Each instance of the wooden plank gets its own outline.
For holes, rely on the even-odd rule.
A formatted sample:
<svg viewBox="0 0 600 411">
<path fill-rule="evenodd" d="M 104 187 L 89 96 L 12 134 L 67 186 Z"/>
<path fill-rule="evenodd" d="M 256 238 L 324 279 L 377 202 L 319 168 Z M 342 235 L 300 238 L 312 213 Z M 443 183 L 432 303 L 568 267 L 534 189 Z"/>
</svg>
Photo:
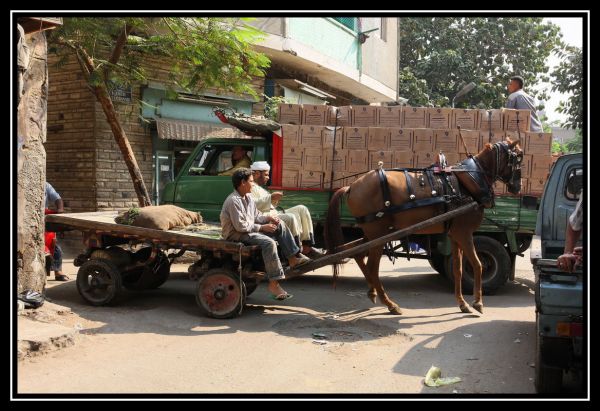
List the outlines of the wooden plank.
<svg viewBox="0 0 600 411">
<path fill-rule="evenodd" d="M 53 214 L 45 216 L 47 222 L 57 224 L 82 231 L 93 231 L 101 235 L 108 235 L 117 237 L 141 239 L 157 243 L 164 243 L 173 248 L 179 248 L 183 246 L 189 249 L 204 249 L 216 251 L 223 251 L 230 254 L 240 253 L 240 246 L 243 255 L 250 255 L 261 247 L 256 246 L 247 246 L 240 243 L 218 239 L 203 237 L 197 233 L 176 231 L 168 231 L 118 224 L 113 221 L 118 213 L 113 211 L 107 212 L 75 213 L 65 214 Z"/>
<path fill-rule="evenodd" d="M 374 247 L 381 246 L 388 242 L 402 238 L 428 227 L 445 221 L 474 210 L 480 206 L 474 201 L 456 209 L 429 219 L 370 241 L 352 248 L 330 255 L 326 255 L 323 257 L 305 264 L 300 267 L 288 270 L 284 273 L 287 279 L 296 277 L 305 273 L 340 261 L 340 260 L 360 254 Z"/>
</svg>

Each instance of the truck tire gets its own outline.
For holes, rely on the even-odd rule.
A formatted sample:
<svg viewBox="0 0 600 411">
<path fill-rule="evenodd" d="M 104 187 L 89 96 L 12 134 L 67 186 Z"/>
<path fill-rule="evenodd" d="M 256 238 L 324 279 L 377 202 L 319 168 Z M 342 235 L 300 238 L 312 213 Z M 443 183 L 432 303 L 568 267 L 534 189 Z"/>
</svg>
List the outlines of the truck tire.
<svg viewBox="0 0 600 411">
<path fill-rule="evenodd" d="M 539 393 L 560 393 L 562 389 L 562 383 L 563 371 L 561 368 L 549 367 L 544 363 L 544 356 L 543 349 L 544 351 L 543 337 L 539 336 L 539 331 L 536 326 L 536 349 L 535 372 L 535 379 L 534 379 L 536 391 Z"/>
<path fill-rule="evenodd" d="M 484 295 L 493 295 L 499 288 L 505 284 L 509 277 L 511 270 L 511 260 L 504 246 L 499 242 L 491 237 L 483 236 L 474 236 L 474 242 L 477 254 L 482 264 L 482 289 Z M 472 294 L 474 283 L 473 273 L 470 265 L 463 255 L 463 265 L 462 286 L 463 294 Z M 447 256 L 445 260 L 446 271 L 450 280 L 454 282 L 452 267 L 452 256 Z"/>
<path fill-rule="evenodd" d="M 446 270 L 445 260 L 445 256 L 443 254 L 437 253 L 432 253 L 430 258 L 428 260 L 430 264 L 430 265 L 435 271 L 444 276 L 447 277 L 449 273 Z"/>
</svg>

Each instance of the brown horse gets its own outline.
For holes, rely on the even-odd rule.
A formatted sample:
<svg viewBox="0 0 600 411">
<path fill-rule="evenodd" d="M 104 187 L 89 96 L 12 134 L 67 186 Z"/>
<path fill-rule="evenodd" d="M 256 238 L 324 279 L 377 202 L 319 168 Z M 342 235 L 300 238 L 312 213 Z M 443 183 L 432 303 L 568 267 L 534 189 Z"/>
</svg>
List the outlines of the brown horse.
<svg viewBox="0 0 600 411">
<path fill-rule="evenodd" d="M 325 236 L 328 253 L 332 253 L 344 242 L 340 224 L 340 204 L 342 196 L 346 196 L 348 208 L 363 231 L 365 239 L 376 239 L 393 231 L 405 228 L 443 213 L 449 209 L 475 199 L 481 206 L 474 212 L 460 215 L 446 223 L 441 223 L 415 233 L 420 234 L 448 233 L 451 240 L 452 250 L 455 297 L 462 312 L 472 312 L 463 297 L 461 284 L 463 252 L 473 269 L 474 279 L 474 295 L 473 308 L 483 314 L 482 289 L 482 266 L 474 248 L 473 234 L 481 224 L 485 208 L 493 205 L 493 183 L 497 180 L 504 182 L 511 193 L 517 194 L 520 190 L 522 152 L 516 142 L 508 140 L 493 144 L 488 143 L 481 152 L 442 173 L 414 169 L 385 171 L 381 169 L 368 172 L 349 186 L 339 189 L 333 196 L 328 209 Z M 379 266 L 384 247 L 369 248 L 366 264 L 363 256 L 354 257 L 364 275 L 369 287 L 368 296 L 375 303 L 377 295 L 393 314 L 402 314 L 400 307 L 387 296 L 379 278 Z M 338 276 L 338 266 L 334 264 L 334 277 Z"/>
</svg>

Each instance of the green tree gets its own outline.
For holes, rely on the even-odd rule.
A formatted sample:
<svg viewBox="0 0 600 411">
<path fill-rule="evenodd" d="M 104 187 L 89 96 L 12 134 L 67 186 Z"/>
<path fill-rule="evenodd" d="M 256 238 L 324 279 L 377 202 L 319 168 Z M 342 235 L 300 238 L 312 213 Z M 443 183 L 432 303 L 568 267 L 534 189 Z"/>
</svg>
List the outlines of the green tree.
<svg viewBox="0 0 600 411">
<path fill-rule="evenodd" d="M 399 19 L 400 29 L 400 51 L 399 96 L 409 99 L 409 105 L 420 105 L 450 106 L 452 99 L 462 87 L 472 81 L 477 87 L 457 103 L 455 107 L 502 108 L 505 104 L 507 95 L 506 86 L 511 75 L 519 75 L 524 78 L 526 91 L 541 101 L 548 100 L 545 92 L 536 91 L 535 86 L 542 82 L 548 82 L 546 59 L 560 41 L 561 35 L 558 26 L 542 22 L 542 18 L 483 17 L 471 18 L 449 17 L 412 17 Z"/>
<path fill-rule="evenodd" d="M 66 17 L 63 26 L 50 33 L 49 40 L 51 50 L 64 57 L 75 55 L 91 91 L 99 101 L 129 170 L 140 206 L 150 205 L 150 197 L 125 132 L 116 113 L 109 91 L 113 85 L 128 85 L 146 81 L 147 76 L 144 63 L 146 57 L 163 59 L 171 64 L 169 75 L 171 92 L 177 87 L 190 92 L 199 92 L 209 87 L 215 87 L 235 93 L 247 93 L 258 96 L 251 86 L 252 76 L 263 76 L 270 62 L 265 56 L 252 50 L 251 44 L 260 38 L 262 32 L 248 25 L 244 19 L 224 18 L 156 18 L 152 17 L 144 18 L 123 17 L 117 18 L 74 18 Z"/>
<path fill-rule="evenodd" d="M 567 120 L 561 126 L 574 129 L 581 129 L 583 124 L 583 76 L 582 49 L 571 46 L 563 45 L 563 47 L 555 52 L 561 60 L 560 64 L 551 74 L 553 81 L 552 91 L 556 91 L 570 95 L 567 101 L 561 101 L 558 108 L 558 111 L 568 116 Z"/>
<path fill-rule="evenodd" d="M 583 146 L 583 142 L 581 129 L 577 129 L 575 137 L 565 142 L 563 146 L 565 151 L 566 152 L 571 153 L 578 152 L 582 152 Z"/>
</svg>

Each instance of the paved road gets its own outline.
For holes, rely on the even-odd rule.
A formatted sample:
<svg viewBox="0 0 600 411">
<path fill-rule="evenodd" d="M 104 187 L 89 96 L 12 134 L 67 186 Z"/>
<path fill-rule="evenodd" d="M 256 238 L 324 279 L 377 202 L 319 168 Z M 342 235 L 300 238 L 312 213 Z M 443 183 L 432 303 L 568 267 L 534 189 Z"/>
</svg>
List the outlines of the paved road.
<svg viewBox="0 0 600 411">
<path fill-rule="evenodd" d="M 383 305 L 372 305 L 366 296 L 366 284 L 355 263 L 347 264 L 334 290 L 330 271 L 327 267 L 288 282 L 284 287 L 296 296 L 283 303 L 271 300 L 263 283 L 249 298 L 243 316 L 229 320 L 208 319 L 200 315 L 194 299 L 195 283 L 188 279 L 185 265 L 173 265 L 171 280 L 157 290 L 129 294 L 117 307 L 90 307 L 78 295 L 74 280 L 64 283 L 49 281 L 47 295 L 53 302 L 70 307 L 75 314 L 61 319 L 64 325 L 82 327 L 81 335 L 74 346 L 19 363 L 18 392 L 68 393 L 278 393 L 459 394 L 533 394 L 535 326 L 533 274 L 527 257 L 518 259 L 516 282 L 505 285 L 496 295 L 484 297 L 484 316 L 461 313 L 456 305 L 450 284 L 421 260 L 397 260 L 395 265 L 382 259 L 381 275 L 387 292 L 403 309 L 403 316 L 391 316 Z M 463 382 L 432 389 L 423 385 L 423 377 L 432 365 L 440 367 L 444 376 L 459 376 Z M 77 269 L 67 260 L 64 267 L 73 280 Z M 325 340 L 315 340 L 314 333 L 325 334 Z"/>
</svg>

